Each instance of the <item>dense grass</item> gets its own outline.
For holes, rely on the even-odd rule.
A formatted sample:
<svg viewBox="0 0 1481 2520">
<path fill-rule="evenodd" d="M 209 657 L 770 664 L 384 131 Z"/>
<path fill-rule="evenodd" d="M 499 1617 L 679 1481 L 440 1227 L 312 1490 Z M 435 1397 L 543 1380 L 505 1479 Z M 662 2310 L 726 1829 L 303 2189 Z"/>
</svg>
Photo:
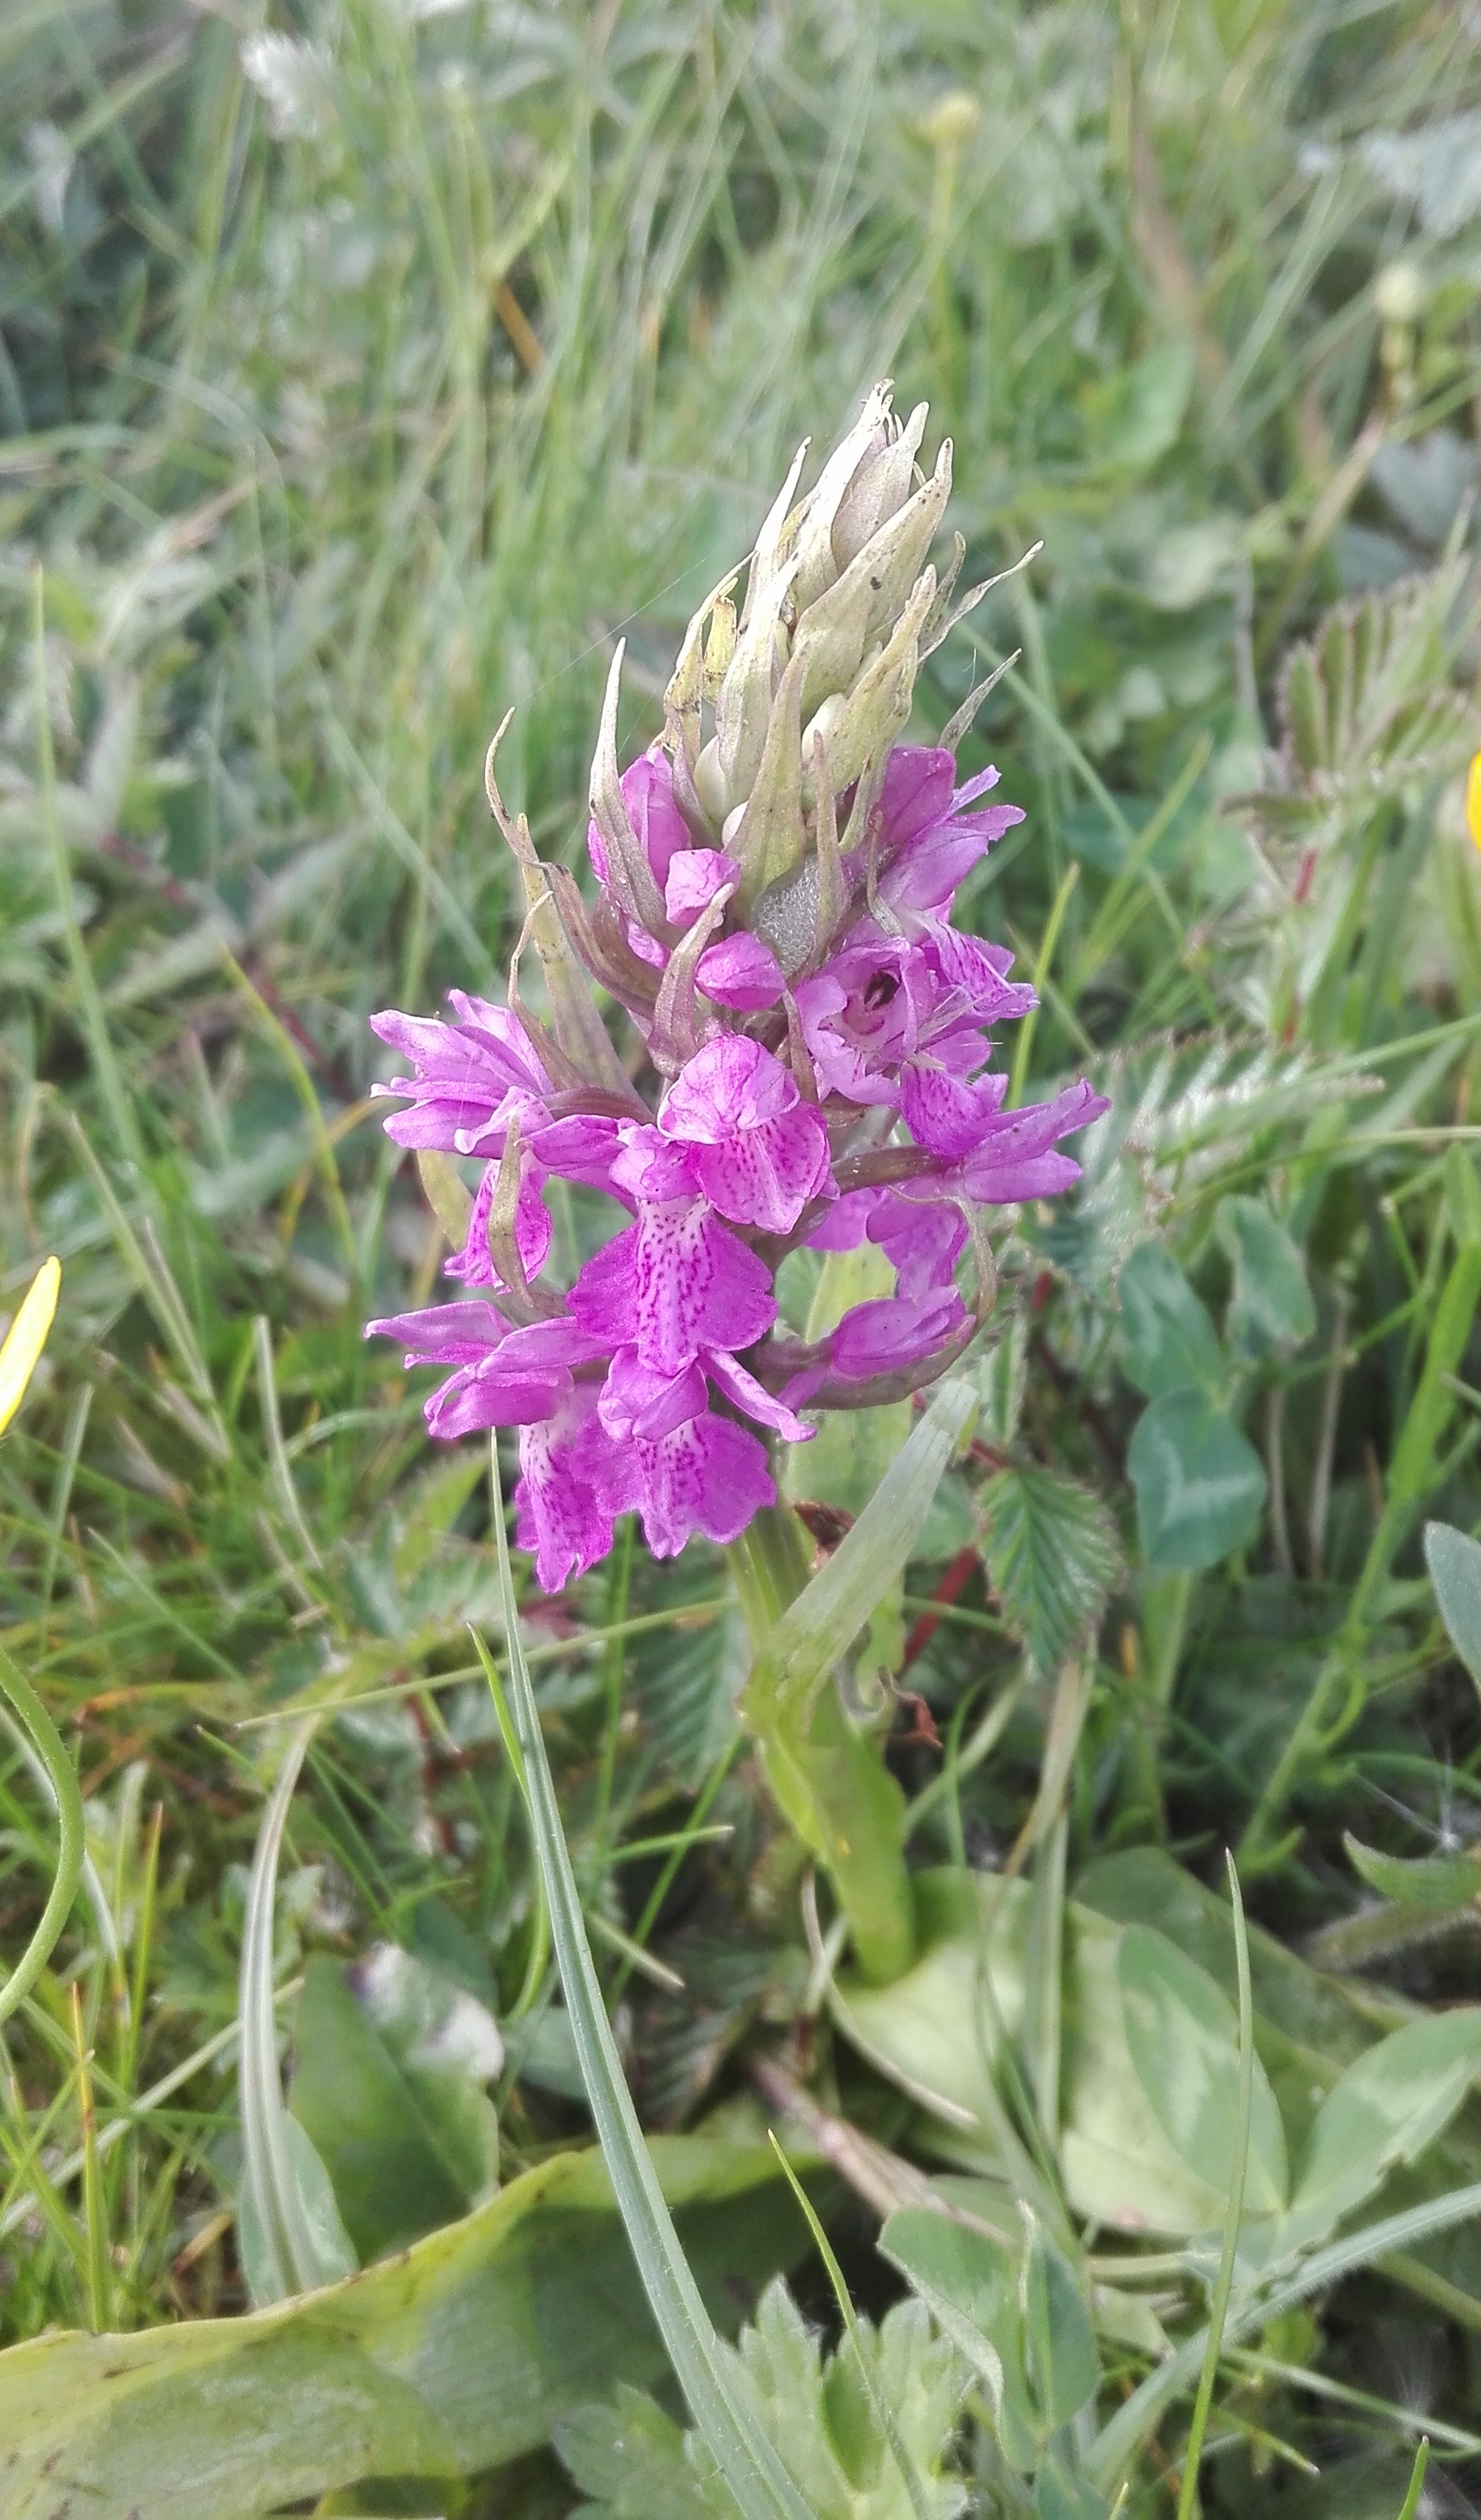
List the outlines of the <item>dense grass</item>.
<svg viewBox="0 0 1481 2520">
<path fill-rule="evenodd" d="M 1252 1914 L 1359 1981 L 1371 2022 L 1475 1991 L 1474 1911 L 1374 1913 L 1342 1833 L 1407 1858 L 1478 1832 L 1476 1691 L 1446 1654 L 1417 1547 L 1422 1514 L 1477 1526 L 1481 875 L 1463 832 L 1459 780 L 1477 739 L 1473 497 L 1481 396 L 1481 53 L 1472 11 L 1294 0 L 1070 5 L 410 7 L 312 0 L 265 33 L 233 12 L 21 0 L 0 34 L 0 1304 L 56 1249 L 67 1279 L 48 1367 L 0 1457 L 0 1632 L 77 1746 L 96 1868 L 46 1985 L 7 2037 L 0 2134 L 0 2328 L 141 2324 L 244 2306 L 230 2217 L 240 2147 L 229 2055 L 245 1880 L 286 1705 L 329 1679 L 357 1704 L 317 1735 L 289 1827 L 277 1963 L 400 1942 L 509 2016 L 539 1973 L 529 1844 L 465 1625 L 498 1618 L 480 1461 L 428 1456 L 415 1395 L 359 1325 L 432 1288 L 442 1249 L 412 1174 L 375 1129 L 371 1010 L 503 984 L 517 895 L 481 797 L 484 744 L 514 703 L 499 775 L 546 852 L 579 862 L 587 764 L 612 637 L 629 636 L 625 751 L 647 741 L 687 613 L 748 541 L 800 435 L 833 436 L 878 374 L 955 440 L 954 521 L 983 568 L 1046 550 L 931 660 L 916 724 L 933 733 L 996 658 L 1019 652 L 963 750 L 1029 810 L 971 893 L 970 923 L 1013 943 L 1044 1000 L 1017 1047 L 1024 1095 L 1083 1069 L 1117 1099 L 1080 1200 L 1021 1222 L 1000 1259 L 1027 1396 L 1004 1437 L 1100 1496 L 1121 1537 L 1090 1689 L 1065 1776 L 1069 1875 L 1120 1848 L 1163 1843 L 1211 1883 L 1240 1842 Z M 765 2051 L 888 2140 L 907 2141 L 884 2089 L 805 2019 L 796 1863 L 731 1726 L 736 1647 L 713 1555 L 658 1571 L 630 1548 L 529 1621 L 573 1847 L 649 2124 L 690 2125 Z M 1266 2376 L 1234 2383 L 1209 2508 L 1355 2512 L 1411 2414 L 1474 2412 L 1481 2260 L 1465 2237 L 1435 2246 L 1408 2289 L 1367 2273 L 1265 2337 Z M 1146 1567 L 1126 1459 L 1139 1410 L 1115 1286 L 1127 1251 L 1152 1232 L 1222 1319 L 1233 1286 L 1228 1194 L 1262 1197 L 1303 1252 L 1316 1328 L 1241 1348 L 1226 1317 L 1233 1408 L 1268 1467 L 1273 1500 L 1251 1544 L 1195 1578 Z M 924 1858 L 1000 1865 L 1034 1809 L 1054 1698 L 974 1514 L 990 1462 L 956 1480 L 910 1574 L 908 1670 L 948 1743 L 948 1766 L 905 1712 L 899 1754 Z M 497 2089 L 505 2175 L 586 2124 L 539 2009 Z M 50 1812 L 9 1732 L 0 1754 L 0 1935 L 17 1948 L 46 1895 Z M 1327 733 L 1288 742 L 1291 651 L 1365 589 L 1377 608 L 1366 675 L 1326 644 Z M 83 2082 L 65 1988 L 75 1981 L 105 2155 L 77 2182 Z M 1403 2403 L 1340 2417 L 1290 2365 Z M 888 2277 L 846 2211 L 850 2275 L 876 2306 Z M 1481 2131 L 1462 2118 L 1442 2176 L 1474 2180 Z M 1135 2507 L 1166 2508 L 1181 2416 Z M 728 1838 L 630 1855 L 693 1820 Z M 991 1754 L 956 1756 L 1000 1702 Z M 1332 2467 L 1318 2489 L 1274 2443 Z"/>
</svg>

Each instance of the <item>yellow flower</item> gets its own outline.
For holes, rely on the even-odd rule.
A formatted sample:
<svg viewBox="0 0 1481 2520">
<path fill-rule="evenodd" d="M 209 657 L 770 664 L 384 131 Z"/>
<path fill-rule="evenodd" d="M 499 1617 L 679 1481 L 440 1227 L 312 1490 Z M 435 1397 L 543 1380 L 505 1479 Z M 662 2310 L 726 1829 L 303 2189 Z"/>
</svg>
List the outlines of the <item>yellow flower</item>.
<svg viewBox="0 0 1481 2520">
<path fill-rule="evenodd" d="M 1466 787 L 1466 819 L 1468 831 L 1477 849 L 1481 851 L 1481 751 L 1471 761 Z"/>
<path fill-rule="evenodd" d="M 0 1433 L 7 1427 L 18 1411 L 49 1334 L 56 1310 L 62 1276 L 60 1260 L 54 1257 L 46 1259 L 27 1291 L 0 1348 Z"/>
</svg>

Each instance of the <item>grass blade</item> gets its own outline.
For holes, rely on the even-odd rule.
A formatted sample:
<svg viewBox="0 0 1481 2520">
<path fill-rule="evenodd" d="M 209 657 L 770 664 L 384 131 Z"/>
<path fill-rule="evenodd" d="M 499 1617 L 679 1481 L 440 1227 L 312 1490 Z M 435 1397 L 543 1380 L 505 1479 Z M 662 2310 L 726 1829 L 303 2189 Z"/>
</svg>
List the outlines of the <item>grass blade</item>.
<svg viewBox="0 0 1481 2520">
<path fill-rule="evenodd" d="M 695 2423 L 746 2520 L 812 2520 L 807 2504 L 770 2445 L 757 2433 L 723 2364 L 717 2337 L 680 2245 L 627 2090 L 591 1955 L 523 1648 L 508 1552 L 496 1453 L 490 1444 L 490 1471 L 513 1712 L 530 1814 L 574 2040 L 596 2130 L 645 2293 Z"/>
<path fill-rule="evenodd" d="M 82 2193 L 85 2235 L 89 2324 L 95 2334 L 106 2332 L 113 2324 L 113 2269 L 106 2203 L 100 2174 L 95 2104 L 79 1987 L 74 1979 L 70 1988 L 70 2018 L 75 2060 L 82 2139 Z"/>
<path fill-rule="evenodd" d="M 81 1876 L 84 1851 L 84 1825 L 81 1798 L 73 1767 L 58 1732 L 39 1697 L 7 1653 L 0 1649 L 0 1688 L 34 1744 L 56 1799 L 60 1833 L 58 1857 L 52 1889 L 39 1922 L 21 1960 L 0 1989 L 0 2024 L 10 2017 L 35 1985 L 65 1926 Z"/>
<path fill-rule="evenodd" d="M 278 2060 L 273 1979 L 274 1916 L 279 1852 L 293 1795 L 317 1719 L 301 1723 L 288 1746 L 258 1829 L 247 1898 L 239 1990 L 240 2084 L 244 2156 L 238 2234 L 256 2307 L 301 2292 L 355 2269 L 355 2257 L 340 2225 L 325 2172 L 308 2139 L 285 2107 Z"/>
<path fill-rule="evenodd" d="M 1226 2206 L 1221 2253 L 1204 2354 L 1185 2451 L 1177 2520 L 1190 2520 L 1196 2504 L 1198 2472 L 1228 2310 L 1245 2192 L 1253 2097 L 1254 2048 L 1252 1992 L 1248 1946 L 1237 1869 L 1231 1855 L 1226 1856 L 1236 1958 L 1239 2048 L 1233 2173 Z"/>
<path fill-rule="evenodd" d="M 1236 2344 L 1347 2275 L 1434 2235 L 1481 2218 L 1481 2182 L 1473 2182 L 1368 2224 L 1315 2252 L 1285 2280 L 1251 2295 L 1232 2308 L 1225 2322 L 1226 2341 Z M 1087 2471 L 1105 2493 L 1121 2478 L 1165 2409 L 1203 2365 L 1208 2330 L 1191 2336 L 1146 2377 L 1102 2430 L 1087 2462 Z"/>
<path fill-rule="evenodd" d="M 871 2408 L 904 2486 L 916 2520 L 931 2520 L 931 2506 L 921 2479 L 903 2442 L 891 2408 L 871 2371 L 846 2278 L 821 2223 L 774 2132 L 770 2132 L 769 2140 L 804 2215 L 826 2272 L 855 2354 L 856 2367 Z"/>
<path fill-rule="evenodd" d="M 1397 2520 L 1415 2520 L 1428 2464 L 1430 2449 L 1429 2438 L 1423 2438 L 1418 2445 L 1410 2485 Z"/>
</svg>

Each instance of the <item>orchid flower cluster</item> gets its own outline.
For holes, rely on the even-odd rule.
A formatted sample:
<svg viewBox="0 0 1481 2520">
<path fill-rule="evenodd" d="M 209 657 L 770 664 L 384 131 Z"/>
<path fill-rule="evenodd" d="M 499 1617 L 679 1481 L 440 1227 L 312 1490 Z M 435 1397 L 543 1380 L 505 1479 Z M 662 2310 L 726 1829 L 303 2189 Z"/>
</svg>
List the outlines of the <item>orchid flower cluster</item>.
<svg viewBox="0 0 1481 2520">
<path fill-rule="evenodd" d="M 489 804 L 522 868 L 529 910 L 504 1007 L 453 991 L 451 1023 L 388 1011 L 373 1027 L 413 1072 L 376 1089 L 402 1102 L 387 1132 L 400 1146 L 483 1164 L 463 1249 L 445 1264 L 462 1297 L 369 1326 L 402 1343 L 408 1363 L 448 1369 L 425 1409 L 435 1437 L 519 1427 L 518 1535 L 548 1593 L 609 1551 L 616 1517 L 635 1508 L 655 1555 L 675 1554 L 696 1532 L 727 1545 L 776 1497 L 764 1438 L 807 1442 L 815 1413 L 894 1401 L 935 1380 L 973 1337 L 993 1284 L 981 1211 L 1062 1191 L 1080 1171 L 1058 1143 L 1104 1107 L 1083 1081 L 1042 1105 L 1007 1110 L 989 1029 L 1036 1005 L 1004 951 L 950 926 L 955 890 L 1021 811 L 988 801 L 995 769 L 957 785 L 952 746 L 973 702 L 935 748 L 902 744 L 918 665 L 986 586 L 951 604 L 962 545 L 941 583 L 927 559 L 950 490 L 949 440 L 928 479 L 916 473 L 926 407 L 901 423 L 882 384 L 807 497 L 793 504 L 806 446 L 757 538 L 740 609 L 727 577 L 694 616 L 667 694 L 664 737 L 620 776 L 616 737 L 622 648 L 613 659 L 590 786 L 590 896 L 562 866 L 544 866 L 500 798 L 489 749 Z M 867 1241 L 894 1266 L 895 1292 L 855 1306 L 822 1340 L 799 1340 L 781 1325 L 774 1281 L 792 1250 L 847 1251 Z M 604 1192 L 625 1219 L 564 1290 L 545 1282 L 553 1224 L 542 1193 L 553 1179 Z M 641 1052 L 622 1061 L 591 984 L 631 1017 Z M 520 994 L 521 955 L 532 945 L 542 967 L 546 1007 L 537 1016 Z M 970 1245 L 977 1261 L 970 1301 L 957 1282 Z"/>
</svg>

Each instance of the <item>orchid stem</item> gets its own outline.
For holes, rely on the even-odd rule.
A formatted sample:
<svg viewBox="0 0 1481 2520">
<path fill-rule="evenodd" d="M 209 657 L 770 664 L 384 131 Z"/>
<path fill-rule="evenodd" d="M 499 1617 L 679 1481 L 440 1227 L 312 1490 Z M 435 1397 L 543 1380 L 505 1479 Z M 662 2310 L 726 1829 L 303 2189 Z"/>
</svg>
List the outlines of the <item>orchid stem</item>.
<svg viewBox="0 0 1481 2520">
<path fill-rule="evenodd" d="M 862 1974 L 875 1983 L 891 1983 L 910 1965 L 916 1952 L 913 1902 L 904 1857 L 904 1803 L 876 1737 L 852 1721 L 831 1679 L 815 1691 L 767 1696 L 763 1708 L 749 1691 L 744 1710 L 762 1749 L 771 1788 L 786 1818 L 826 1868 L 851 1931 L 856 1959 Z M 806 1530 L 790 1508 L 780 1505 L 763 1509 L 726 1553 L 753 1643 L 760 1649 L 810 1580 L 811 1552 Z"/>
</svg>

